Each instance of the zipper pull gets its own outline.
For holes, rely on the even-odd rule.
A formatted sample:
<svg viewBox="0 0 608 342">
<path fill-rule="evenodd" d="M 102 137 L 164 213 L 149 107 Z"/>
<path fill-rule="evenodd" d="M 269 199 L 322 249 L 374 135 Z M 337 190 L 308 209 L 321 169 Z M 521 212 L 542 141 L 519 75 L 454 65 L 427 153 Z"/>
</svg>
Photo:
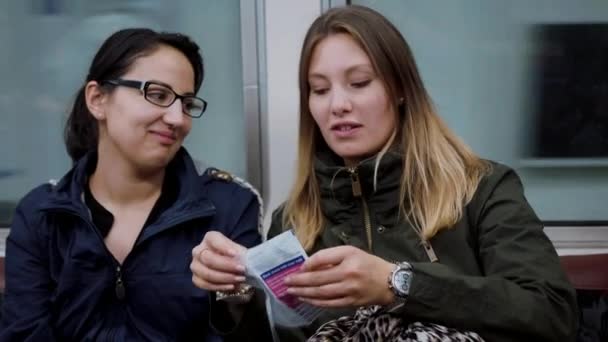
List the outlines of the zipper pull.
<svg viewBox="0 0 608 342">
<path fill-rule="evenodd" d="M 126 294 L 126 293 L 121 273 L 121 267 L 117 266 L 116 274 L 117 280 L 116 278 L 115 291 L 116 297 L 120 300 L 124 299 Z"/>
<path fill-rule="evenodd" d="M 422 240 L 422 244 L 425 250 L 425 251 L 431 262 L 436 262 L 438 261 L 438 257 L 437 257 L 431 244 L 427 240 L 423 239 Z"/>
<path fill-rule="evenodd" d="M 353 196 L 356 197 L 361 197 L 362 193 L 362 191 L 358 173 L 355 168 L 349 168 L 349 172 L 351 173 L 351 177 Z"/>
</svg>

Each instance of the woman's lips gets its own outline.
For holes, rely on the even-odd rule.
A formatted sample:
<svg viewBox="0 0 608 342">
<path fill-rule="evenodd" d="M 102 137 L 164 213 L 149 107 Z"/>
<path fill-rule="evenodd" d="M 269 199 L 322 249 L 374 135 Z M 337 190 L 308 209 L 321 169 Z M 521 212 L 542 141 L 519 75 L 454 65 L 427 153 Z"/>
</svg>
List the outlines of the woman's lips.
<svg viewBox="0 0 608 342">
<path fill-rule="evenodd" d="M 170 132 L 164 132 L 152 131 L 152 134 L 159 140 L 161 144 L 166 145 L 170 145 L 176 142 L 177 138 L 175 134 Z"/>
<path fill-rule="evenodd" d="M 356 124 L 340 124 L 336 125 L 334 125 L 331 129 L 334 135 L 340 138 L 346 138 L 351 137 L 355 135 L 359 132 L 362 127 L 362 125 Z"/>
</svg>

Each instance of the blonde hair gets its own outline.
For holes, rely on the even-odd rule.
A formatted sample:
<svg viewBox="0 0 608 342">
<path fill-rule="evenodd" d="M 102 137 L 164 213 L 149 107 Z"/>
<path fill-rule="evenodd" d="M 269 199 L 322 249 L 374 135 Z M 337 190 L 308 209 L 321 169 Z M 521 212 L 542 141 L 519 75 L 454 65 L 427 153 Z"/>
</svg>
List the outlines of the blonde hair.
<svg viewBox="0 0 608 342">
<path fill-rule="evenodd" d="M 480 180 L 489 170 L 489 164 L 478 157 L 450 130 L 437 114 L 422 81 L 409 46 L 396 28 L 384 17 L 371 9 L 360 6 L 347 6 L 329 10 L 315 20 L 307 32 L 301 52 L 299 71 L 300 111 L 298 153 L 295 182 L 285 204 L 282 220 L 283 225 L 293 227 L 298 238 L 306 249 L 310 250 L 321 233 L 325 222 L 320 203 L 320 191 L 313 164 L 316 150 L 323 139 L 308 107 L 309 90 L 308 75 L 312 53 L 319 42 L 332 34 L 348 34 L 367 53 L 377 74 L 384 84 L 399 119 L 392 136 L 377 156 L 376 167 L 393 140 L 403 154 L 403 171 L 400 182 L 400 216 L 409 221 L 423 239 L 428 240 L 441 230 L 453 226 L 462 216 L 464 208 L 475 192 Z"/>
</svg>

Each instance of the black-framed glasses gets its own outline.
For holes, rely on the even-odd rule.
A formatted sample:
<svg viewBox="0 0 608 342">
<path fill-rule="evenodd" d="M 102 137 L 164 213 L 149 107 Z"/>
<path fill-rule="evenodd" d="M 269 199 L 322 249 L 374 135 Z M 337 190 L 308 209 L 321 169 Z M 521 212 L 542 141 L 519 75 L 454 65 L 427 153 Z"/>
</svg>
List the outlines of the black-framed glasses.
<svg viewBox="0 0 608 342">
<path fill-rule="evenodd" d="M 181 100 L 183 113 L 194 118 L 200 118 L 206 109 L 207 105 L 206 101 L 198 97 L 190 95 L 182 95 L 178 94 L 168 86 L 164 84 L 151 81 L 144 82 L 140 81 L 120 79 L 114 79 L 101 82 L 117 86 L 123 86 L 138 89 L 141 91 L 147 101 L 161 107 L 170 107 L 177 99 Z"/>
</svg>

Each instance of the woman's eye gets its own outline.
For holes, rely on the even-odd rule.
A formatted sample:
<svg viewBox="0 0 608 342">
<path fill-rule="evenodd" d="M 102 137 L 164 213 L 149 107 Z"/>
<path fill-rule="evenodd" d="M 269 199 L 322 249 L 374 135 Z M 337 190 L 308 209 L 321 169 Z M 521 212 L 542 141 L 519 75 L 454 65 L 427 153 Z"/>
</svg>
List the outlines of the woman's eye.
<svg viewBox="0 0 608 342">
<path fill-rule="evenodd" d="M 151 92 L 148 92 L 148 97 L 157 100 L 163 100 L 167 99 L 169 95 L 168 94 L 167 92 L 159 91 L 155 91 Z"/>
<path fill-rule="evenodd" d="M 188 103 L 184 103 L 185 109 L 189 111 L 198 111 L 202 110 L 202 106 L 196 103 L 190 102 Z"/>
<path fill-rule="evenodd" d="M 322 95 L 327 93 L 328 89 L 326 88 L 321 88 L 317 89 L 311 89 L 311 92 L 316 95 Z"/>
<path fill-rule="evenodd" d="M 352 86 L 356 88 L 362 88 L 370 84 L 371 82 L 371 80 L 365 80 L 363 81 L 355 82 L 351 83 Z"/>
</svg>

